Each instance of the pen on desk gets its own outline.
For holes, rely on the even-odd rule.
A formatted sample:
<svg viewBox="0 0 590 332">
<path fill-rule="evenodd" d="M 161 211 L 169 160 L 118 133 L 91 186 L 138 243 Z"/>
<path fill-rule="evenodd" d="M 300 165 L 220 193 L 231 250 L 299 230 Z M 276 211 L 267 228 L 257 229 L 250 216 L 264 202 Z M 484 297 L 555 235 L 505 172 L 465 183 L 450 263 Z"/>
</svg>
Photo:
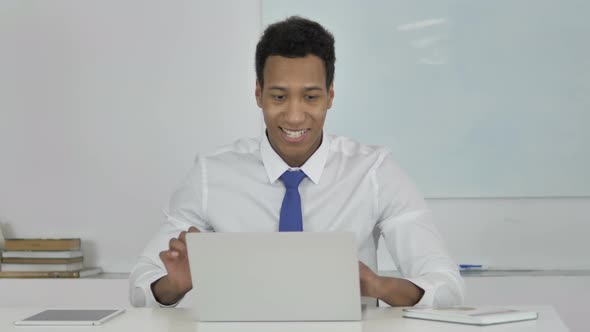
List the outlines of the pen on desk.
<svg viewBox="0 0 590 332">
<path fill-rule="evenodd" d="M 459 264 L 459 268 L 462 270 L 473 269 L 483 269 L 484 267 L 483 265 L 477 264 Z"/>
</svg>

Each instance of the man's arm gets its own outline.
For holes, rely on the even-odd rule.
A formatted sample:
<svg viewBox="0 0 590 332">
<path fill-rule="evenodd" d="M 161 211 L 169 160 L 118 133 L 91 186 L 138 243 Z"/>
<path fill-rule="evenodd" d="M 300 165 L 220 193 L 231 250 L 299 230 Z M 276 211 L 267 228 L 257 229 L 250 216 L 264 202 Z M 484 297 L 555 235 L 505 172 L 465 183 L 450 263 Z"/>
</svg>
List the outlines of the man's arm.
<svg viewBox="0 0 590 332">
<path fill-rule="evenodd" d="M 167 274 L 151 284 L 151 290 L 153 294 L 156 301 L 161 304 L 166 306 L 170 306 L 175 304 L 179 302 L 184 296 L 188 291 L 184 291 L 179 289 L 172 283 Z"/>
<path fill-rule="evenodd" d="M 171 197 L 169 206 L 165 212 L 167 219 L 161 226 L 158 232 L 150 241 L 144 249 L 130 275 L 130 301 L 132 305 L 140 307 L 144 306 L 153 307 L 176 305 L 192 287 L 186 254 L 185 237 L 186 232 L 201 231 L 213 231 L 212 227 L 207 223 L 203 211 L 203 194 L 205 190 L 203 186 L 202 158 L 198 158 L 193 168 Z"/>
<path fill-rule="evenodd" d="M 168 250 L 160 252 L 159 256 L 163 263 L 168 274 L 157 280 L 151 284 L 151 289 L 157 302 L 166 305 L 173 305 L 182 299 L 186 293 L 192 289 L 192 283 L 186 246 L 186 235 L 187 231 L 182 231 L 177 238 L 170 239 Z M 190 227 L 188 232 L 200 232 L 196 227 Z"/>
<path fill-rule="evenodd" d="M 374 181 L 377 185 L 376 192 L 378 211 L 376 226 L 383 236 L 385 244 L 403 278 L 382 278 L 368 274 L 373 295 L 390 304 L 437 306 L 455 305 L 463 302 L 465 287 L 456 264 L 451 258 L 442 238 L 434 225 L 432 215 L 413 183 L 388 155 L 376 169 Z"/>
<path fill-rule="evenodd" d="M 183 260 L 178 258 L 179 254 L 172 254 L 173 251 L 170 245 L 177 246 L 176 241 L 180 241 L 180 230 L 185 227 L 191 231 L 195 231 L 196 228 L 169 220 L 163 224 L 159 231 L 148 244 L 140 256 L 138 261 L 131 272 L 129 280 L 130 286 L 130 301 L 133 306 L 140 307 L 152 307 L 173 306 L 179 302 L 182 297 L 193 285 L 187 285 L 186 279 L 190 281 L 190 273 L 188 267 L 182 268 L 183 264 L 173 264 L 181 267 L 172 267 L 171 260 L 179 262 Z M 171 273 L 174 278 L 170 278 L 168 269 L 175 271 Z M 177 298 L 177 301 L 172 301 L 172 298 Z M 178 277 L 183 275 L 187 277 Z"/>
<path fill-rule="evenodd" d="M 424 294 L 424 290 L 406 279 L 379 276 L 363 263 L 359 261 L 359 266 L 361 289 L 361 295 L 375 298 L 383 301 L 392 306 L 413 306 L 418 303 Z"/>
</svg>

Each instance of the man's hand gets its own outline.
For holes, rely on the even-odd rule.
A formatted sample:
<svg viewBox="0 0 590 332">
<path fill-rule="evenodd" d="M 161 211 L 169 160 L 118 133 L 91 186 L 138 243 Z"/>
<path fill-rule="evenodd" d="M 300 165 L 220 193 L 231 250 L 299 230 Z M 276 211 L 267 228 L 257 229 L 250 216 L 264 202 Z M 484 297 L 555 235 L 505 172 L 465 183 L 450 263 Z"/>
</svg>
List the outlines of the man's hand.
<svg viewBox="0 0 590 332">
<path fill-rule="evenodd" d="M 361 295 L 364 296 L 376 298 L 383 301 L 392 306 L 412 306 L 419 302 L 424 294 L 424 290 L 411 282 L 405 279 L 390 277 L 383 277 L 378 275 L 363 263 L 359 261 L 359 270 Z"/>
<path fill-rule="evenodd" d="M 178 302 L 186 293 L 192 289 L 192 282 L 187 254 L 186 241 L 186 237 L 187 231 L 182 231 L 177 238 L 170 239 L 168 250 L 160 252 L 159 256 L 167 270 L 168 274 L 152 284 L 152 288 L 154 295 L 159 302 L 163 304 L 172 304 Z M 201 232 L 195 227 L 190 227 L 187 232 Z"/>
<path fill-rule="evenodd" d="M 367 266 L 363 263 L 359 261 L 359 269 L 360 283 L 361 295 L 364 296 L 378 298 L 378 293 L 379 287 L 380 277 L 376 274 Z"/>
</svg>

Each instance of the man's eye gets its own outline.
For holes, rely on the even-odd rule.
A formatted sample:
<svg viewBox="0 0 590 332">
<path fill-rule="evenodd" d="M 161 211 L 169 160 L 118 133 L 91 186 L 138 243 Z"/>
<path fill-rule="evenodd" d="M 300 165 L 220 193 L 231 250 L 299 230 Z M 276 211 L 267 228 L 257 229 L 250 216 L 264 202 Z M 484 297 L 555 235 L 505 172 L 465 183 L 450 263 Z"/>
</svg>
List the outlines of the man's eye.
<svg viewBox="0 0 590 332">
<path fill-rule="evenodd" d="M 284 95 L 272 95 L 272 97 L 273 99 L 278 101 L 282 101 L 284 100 L 286 96 Z"/>
<path fill-rule="evenodd" d="M 305 98 L 306 100 L 311 101 L 315 100 L 319 97 L 316 95 L 306 95 Z"/>
</svg>

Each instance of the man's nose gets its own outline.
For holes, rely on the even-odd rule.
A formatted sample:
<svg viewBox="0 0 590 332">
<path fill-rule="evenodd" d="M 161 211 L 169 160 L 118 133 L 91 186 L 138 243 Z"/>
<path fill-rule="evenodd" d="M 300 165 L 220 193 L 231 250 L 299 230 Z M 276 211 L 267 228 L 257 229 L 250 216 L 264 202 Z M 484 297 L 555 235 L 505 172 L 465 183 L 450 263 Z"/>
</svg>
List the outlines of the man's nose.
<svg viewBox="0 0 590 332">
<path fill-rule="evenodd" d="M 296 126 L 302 124 L 305 120 L 305 113 L 303 105 L 300 101 L 293 98 L 289 102 L 285 111 L 285 119 L 287 124 L 294 126 L 289 129 L 302 129 Z"/>
</svg>

